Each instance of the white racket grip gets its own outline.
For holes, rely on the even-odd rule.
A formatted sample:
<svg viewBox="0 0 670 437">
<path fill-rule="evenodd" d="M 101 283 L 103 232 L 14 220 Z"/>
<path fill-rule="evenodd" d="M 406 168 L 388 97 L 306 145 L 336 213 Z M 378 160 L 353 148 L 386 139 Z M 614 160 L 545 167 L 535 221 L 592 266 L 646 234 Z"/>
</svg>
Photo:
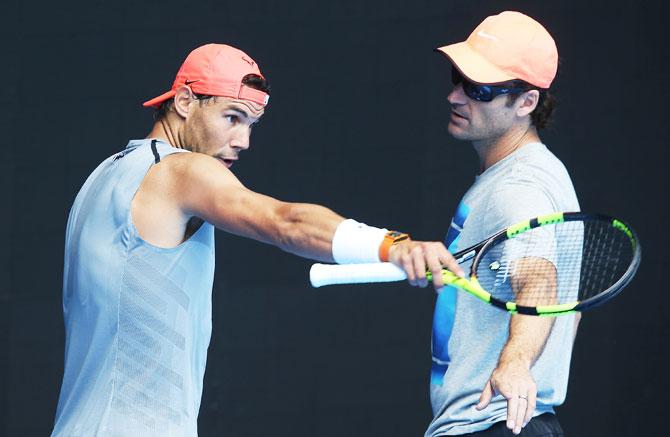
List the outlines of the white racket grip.
<svg viewBox="0 0 670 437">
<path fill-rule="evenodd" d="M 316 288 L 327 285 L 363 283 L 392 282 L 403 280 L 407 278 L 405 271 L 391 263 L 386 262 L 382 263 L 348 264 L 313 264 L 310 270 L 310 281 L 312 286 Z"/>
</svg>

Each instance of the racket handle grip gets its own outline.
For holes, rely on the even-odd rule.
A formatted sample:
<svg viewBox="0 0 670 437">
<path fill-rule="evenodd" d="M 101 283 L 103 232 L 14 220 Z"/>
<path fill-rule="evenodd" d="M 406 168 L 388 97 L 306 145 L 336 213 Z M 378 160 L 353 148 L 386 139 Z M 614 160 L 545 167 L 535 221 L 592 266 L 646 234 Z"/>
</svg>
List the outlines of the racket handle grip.
<svg viewBox="0 0 670 437">
<path fill-rule="evenodd" d="M 400 281 L 407 278 L 406 273 L 400 268 L 391 263 L 386 262 L 384 263 L 350 264 L 313 264 L 310 270 L 310 281 L 312 286 L 316 288 L 327 285 L 365 283 L 390 282 Z"/>
</svg>

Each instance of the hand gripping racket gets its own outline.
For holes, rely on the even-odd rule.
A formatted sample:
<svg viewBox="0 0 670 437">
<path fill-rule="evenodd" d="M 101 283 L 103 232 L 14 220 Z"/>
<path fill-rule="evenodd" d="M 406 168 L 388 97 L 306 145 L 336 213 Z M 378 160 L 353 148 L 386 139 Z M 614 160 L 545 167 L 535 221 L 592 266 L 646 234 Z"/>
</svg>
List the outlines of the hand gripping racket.
<svg viewBox="0 0 670 437">
<path fill-rule="evenodd" d="M 471 260 L 470 278 L 461 278 L 446 269 L 442 271 L 444 285 L 452 285 L 470 293 L 485 302 L 512 313 L 552 316 L 582 311 L 598 306 L 617 295 L 633 279 L 641 260 L 641 249 L 635 231 L 622 221 L 601 214 L 571 213 L 553 213 L 524 221 L 504 229 L 475 245 L 453 254 L 459 264 Z M 404 271 L 390 263 L 339 265 L 314 264 L 310 271 L 311 286 L 320 287 L 324 285 L 399 281 L 406 278 Z"/>
</svg>

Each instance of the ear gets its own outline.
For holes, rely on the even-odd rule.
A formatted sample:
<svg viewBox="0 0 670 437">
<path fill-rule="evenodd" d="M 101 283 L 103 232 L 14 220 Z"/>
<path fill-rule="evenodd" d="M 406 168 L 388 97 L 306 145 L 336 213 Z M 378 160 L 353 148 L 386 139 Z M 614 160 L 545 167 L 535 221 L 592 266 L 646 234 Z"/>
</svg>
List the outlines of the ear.
<svg viewBox="0 0 670 437">
<path fill-rule="evenodd" d="M 176 113 L 182 118 L 186 118 L 191 107 L 191 104 L 195 101 L 193 93 L 191 89 L 187 86 L 181 86 L 176 92 L 174 98 L 174 104 L 173 106 Z"/>
<path fill-rule="evenodd" d="M 529 90 L 520 95 L 517 99 L 517 104 L 516 113 L 518 117 L 524 117 L 530 114 L 536 108 L 539 101 L 539 90 Z"/>
</svg>

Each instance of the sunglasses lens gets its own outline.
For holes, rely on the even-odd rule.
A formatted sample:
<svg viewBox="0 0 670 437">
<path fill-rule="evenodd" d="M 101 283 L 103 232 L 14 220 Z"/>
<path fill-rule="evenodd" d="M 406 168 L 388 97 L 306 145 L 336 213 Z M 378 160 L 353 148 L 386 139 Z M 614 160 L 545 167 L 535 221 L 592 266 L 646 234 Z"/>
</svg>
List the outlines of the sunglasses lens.
<svg viewBox="0 0 670 437">
<path fill-rule="evenodd" d="M 493 91 L 491 87 L 486 85 L 476 85 L 469 82 L 463 81 L 463 87 L 464 91 L 467 96 L 475 100 L 483 102 L 488 102 L 492 100 L 493 95 Z"/>
<path fill-rule="evenodd" d="M 475 100 L 485 102 L 491 101 L 493 97 L 493 91 L 492 87 L 485 85 L 477 85 L 470 82 L 462 76 L 462 75 L 457 69 L 452 67 L 452 82 L 454 86 L 462 83 L 465 94 L 469 97 Z"/>
</svg>

